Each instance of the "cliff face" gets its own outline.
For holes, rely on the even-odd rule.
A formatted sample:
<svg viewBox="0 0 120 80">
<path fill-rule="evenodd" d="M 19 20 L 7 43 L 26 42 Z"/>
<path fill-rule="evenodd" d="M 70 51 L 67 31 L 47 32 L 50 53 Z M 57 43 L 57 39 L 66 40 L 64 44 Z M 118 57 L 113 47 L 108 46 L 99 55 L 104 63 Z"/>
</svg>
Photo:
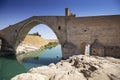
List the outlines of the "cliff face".
<svg viewBox="0 0 120 80">
<path fill-rule="evenodd" d="M 23 41 L 21 44 L 20 42 L 20 44 L 17 49 L 17 51 L 16 49 L 17 54 L 21 53 L 25 52 L 24 53 L 37 50 L 40 49 L 42 48 L 40 47 L 42 47 L 49 43 L 50 42 L 46 40 L 39 36 L 27 35 Z"/>
<path fill-rule="evenodd" d="M 71 57 L 69 59 L 65 60 L 63 60 L 57 63 L 56 65 L 54 64 L 53 63 L 48 66 L 43 66 L 35 68 L 32 69 L 27 72 L 29 73 L 25 73 L 15 76 L 17 77 L 15 77 L 10 80 L 120 80 L 120 59 L 116 59 L 111 57 L 104 57 L 92 56 L 79 55 Z"/>
</svg>

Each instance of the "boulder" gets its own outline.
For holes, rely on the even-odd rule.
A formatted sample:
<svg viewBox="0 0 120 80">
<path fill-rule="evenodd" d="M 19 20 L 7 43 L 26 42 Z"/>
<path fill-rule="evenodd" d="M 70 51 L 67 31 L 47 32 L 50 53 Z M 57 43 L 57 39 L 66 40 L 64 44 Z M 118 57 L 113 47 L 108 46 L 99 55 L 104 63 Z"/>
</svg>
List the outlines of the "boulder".
<svg viewBox="0 0 120 80">
<path fill-rule="evenodd" d="M 73 56 L 66 60 L 62 60 L 56 64 L 53 63 L 47 66 L 43 66 L 35 68 L 30 69 L 28 72 L 28 73 L 21 74 L 16 76 L 17 77 L 12 78 L 12 80 L 38 80 L 39 77 L 39 80 L 45 80 L 43 79 L 48 80 L 120 80 L 120 59 L 116 59 L 111 57 L 106 57 L 90 56 L 80 55 L 76 55 L 74 56 Z M 36 78 L 34 77 L 35 75 L 36 77 Z"/>
</svg>

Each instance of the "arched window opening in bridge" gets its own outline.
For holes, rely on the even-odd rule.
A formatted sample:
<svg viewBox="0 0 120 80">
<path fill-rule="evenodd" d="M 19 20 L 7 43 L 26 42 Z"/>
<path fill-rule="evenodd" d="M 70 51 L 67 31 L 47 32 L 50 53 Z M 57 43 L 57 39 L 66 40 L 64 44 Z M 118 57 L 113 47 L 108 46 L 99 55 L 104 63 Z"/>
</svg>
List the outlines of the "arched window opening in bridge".
<svg viewBox="0 0 120 80">
<path fill-rule="evenodd" d="M 84 30 L 85 33 L 87 30 Z"/>
<path fill-rule="evenodd" d="M 55 63 L 61 60 L 62 58 L 62 54 L 61 47 L 58 37 L 56 33 L 54 33 L 55 31 L 48 26 L 44 24 L 40 24 L 36 26 L 35 26 L 30 29 L 28 33 L 24 39 L 20 44 L 17 49 L 17 58 L 19 61 L 23 61 L 23 64 L 24 62 L 27 66 L 32 66 L 31 65 L 27 64 L 29 63 L 33 64 L 32 67 L 33 66 L 40 65 L 49 65 L 51 63 Z M 60 28 L 62 27 L 58 28 L 58 29 L 62 29 Z M 27 27 L 29 27 L 28 25 Z"/>
<path fill-rule="evenodd" d="M 61 26 L 58 26 L 58 30 L 61 30 Z"/>
</svg>

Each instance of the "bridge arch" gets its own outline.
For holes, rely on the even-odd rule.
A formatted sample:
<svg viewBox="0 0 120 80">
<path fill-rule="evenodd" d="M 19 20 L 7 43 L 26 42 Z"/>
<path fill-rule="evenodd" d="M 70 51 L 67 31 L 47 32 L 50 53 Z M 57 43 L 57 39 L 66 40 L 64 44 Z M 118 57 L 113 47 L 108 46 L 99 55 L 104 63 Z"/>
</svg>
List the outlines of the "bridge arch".
<svg viewBox="0 0 120 80">
<path fill-rule="evenodd" d="M 62 41 L 59 34 L 57 33 L 58 31 L 56 30 L 60 30 L 58 29 L 60 28 L 56 29 L 56 26 L 46 21 L 42 20 L 31 20 L 27 22 L 20 28 L 19 32 L 16 33 L 18 33 L 16 37 L 15 49 L 17 49 L 18 45 L 22 42 L 30 30 L 38 25 L 43 24 L 49 27 L 55 34 L 60 44 L 61 44 Z M 62 45 L 61 48 L 62 50 Z M 63 51 L 62 54 L 63 56 Z M 58 27 L 60 27 L 59 25 Z"/>
</svg>

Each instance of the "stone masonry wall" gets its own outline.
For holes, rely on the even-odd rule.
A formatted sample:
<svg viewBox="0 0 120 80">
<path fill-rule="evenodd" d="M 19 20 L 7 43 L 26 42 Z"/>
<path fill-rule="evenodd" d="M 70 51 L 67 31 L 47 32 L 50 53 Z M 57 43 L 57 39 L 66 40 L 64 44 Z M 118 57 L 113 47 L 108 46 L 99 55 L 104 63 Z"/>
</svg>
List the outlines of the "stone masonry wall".
<svg viewBox="0 0 120 80">
<path fill-rule="evenodd" d="M 95 41 L 96 39 L 104 46 L 102 55 L 106 56 L 110 56 L 119 57 L 120 55 L 120 15 L 108 16 L 103 16 L 85 17 L 75 17 L 75 15 L 70 15 L 68 16 L 34 16 L 18 23 L 14 25 L 12 25 L 0 31 L 0 37 L 1 37 L 5 40 L 15 49 L 17 46 L 26 35 L 28 31 L 37 25 L 42 23 L 47 25 L 54 31 L 58 38 L 62 46 L 63 57 L 66 58 L 67 58 L 70 56 L 78 54 L 84 54 L 85 48 L 86 45 L 88 44 L 92 45 Z M 96 51 L 98 50 L 101 51 L 97 46 Z M 97 51 L 96 53 L 98 53 Z"/>
<path fill-rule="evenodd" d="M 120 47 L 120 16 L 99 16 L 97 17 L 76 17 L 78 18 L 74 17 L 68 17 L 67 26 L 67 38 L 68 42 L 75 43 L 73 44 L 77 46 L 76 50 L 77 49 L 79 53 L 77 54 L 84 53 L 84 48 L 86 44 L 88 44 L 92 45 L 95 40 L 97 39 L 102 45 L 110 47 L 114 46 L 119 47 Z M 119 55 L 120 53 L 120 48 L 119 51 L 117 49 Z M 105 48 L 106 50 L 108 49 L 106 48 Z M 109 55 L 109 53 L 106 54 Z M 114 55 L 114 50 L 113 53 Z"/>
</svg>

